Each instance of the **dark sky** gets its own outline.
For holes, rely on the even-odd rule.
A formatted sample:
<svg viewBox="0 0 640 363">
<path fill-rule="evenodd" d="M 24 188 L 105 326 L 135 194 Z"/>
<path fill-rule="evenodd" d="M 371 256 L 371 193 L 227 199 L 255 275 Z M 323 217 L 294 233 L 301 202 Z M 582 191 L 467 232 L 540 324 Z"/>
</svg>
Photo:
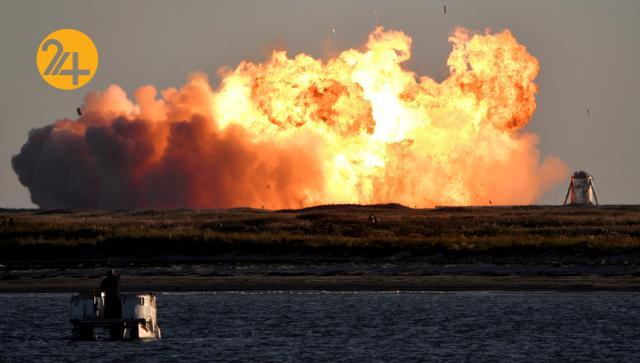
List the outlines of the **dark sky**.
<svg viewBox="0 0 640 363">
<path fill-rule="evenodd" d="M 2 47 L 0 94 L 0 207 L 31 207 L 28 191 L 20 185 L 9 161 L 26 140 L 29 130 L 74 114 L 85 93 L 117 83 L 129 93 L 141 85 L 153 84 L 160 88 L 182 85 L 188 73 L 199 70 L 206 72 L 215 88 L 217 84 L 216 70 L 224 66 L 234 67 L 243 59 L 262 61 L 274 47 L 286 46 L 290 55 L 300 52 L 323 58 L 347 48 L 360 47 L 377 22 L 386 28 L 401 30 L 413 38 L 413 55 L 406 68 L 442 81 L 447 75 L 446 59 L 451 49 L 446 39 L 456 25 L 479 31 L 489 28 L 497 31 L 508 27 L 540 62 L 538 109 L 527 128 L 540 136 L 541 155 L 556 154 L 573 170 L 584 169 L 594 174 L 597 193 L 601 203 L 640 203 L 640 142 L 636 141 L 640 134 L 640 72 L 638 68 L 640 57 L 640 1 L 598 1 L 576 0 L 554 1 L 354 1 L 336 0 L 310 1 L 289 0 L 271 1 L 3 1 L 0 5 L 0 39 Z M 77 28 L 92 37 L 100 52 L 99 72 L 87 86 L 75 91 L 58 91 L 45 84 L 37 73 L 35 62 L 36 49 L 44 36 L 58 28 Z M 566 189 L 565 183 L 543 197 L 540 203 L 551 204 L 561 203 Z M 448 14 L 443 14 L 444 3 Z"/>
</svg>

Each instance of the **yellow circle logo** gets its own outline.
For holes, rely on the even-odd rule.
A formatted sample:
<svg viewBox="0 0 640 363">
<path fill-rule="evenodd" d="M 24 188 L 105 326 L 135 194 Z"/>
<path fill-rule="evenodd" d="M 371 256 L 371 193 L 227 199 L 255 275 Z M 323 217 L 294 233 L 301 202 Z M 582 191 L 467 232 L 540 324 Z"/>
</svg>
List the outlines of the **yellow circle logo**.
<svg viewBox="0 0 640 363">
<path fill-rule="evenodd" d="M 39 46 L 37 52 L 36 61 L 39 72 L 43 79 L 50 85 L 58 89 L 65 90 L 73 90 L 82 87 L 92 79 L 98 67 L 98 52 L 96 47 L 92 40 L 85 34 L 75 29 L 61 29 L 51 33 L 45 37 Z"/>
</svg>

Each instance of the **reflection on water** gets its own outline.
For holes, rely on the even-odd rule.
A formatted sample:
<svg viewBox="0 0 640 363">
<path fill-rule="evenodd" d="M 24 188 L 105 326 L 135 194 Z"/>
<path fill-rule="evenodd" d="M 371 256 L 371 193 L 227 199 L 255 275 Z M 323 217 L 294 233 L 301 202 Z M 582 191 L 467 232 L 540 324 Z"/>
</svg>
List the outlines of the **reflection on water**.
<svg viewBox="0 0 640 363">
<path fill-rule="evenodd" d="M 153 360 L 174 361 L 181 357 L 199 360 L 305 361 L 404 360 L 515 360 L 550 359 L 639 361 L 640 352 L 640 293 L 472 292 L 284 292 L 228 292 L 160 293 L 158 297 L 159 321 L 163 331 L 163 340 L 144 342 L 77 342 L 69 339 L 70 333 L 68 302 L 70 294 L 0 294 L 0 361 L 69 360 L 88 360 L 94 362 L 124 360 L 128 362 Z"/>
</svg>

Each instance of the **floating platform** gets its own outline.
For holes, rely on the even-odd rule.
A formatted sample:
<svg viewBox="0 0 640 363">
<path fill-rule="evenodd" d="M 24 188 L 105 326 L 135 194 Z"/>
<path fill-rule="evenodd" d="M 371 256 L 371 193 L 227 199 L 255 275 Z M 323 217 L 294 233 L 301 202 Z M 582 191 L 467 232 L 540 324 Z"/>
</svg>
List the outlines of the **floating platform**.
<svg viewBox="0 0 640 363">
<path fill-rule="evenodd" d="M 107 332 L 110 340 L 161 339 L 161 332 L 157 320 L 156 295 L 151 292 L 125 293 L 119 294 L 122 314 L 120 318 L 105 318 L 104 293 L 92 292 L 81 292 L 72 296 L 70 301 L 71 309 L 72 338 L 82 340 L 94 340 L 101 337 L 100 332 Z"/>
</svg>

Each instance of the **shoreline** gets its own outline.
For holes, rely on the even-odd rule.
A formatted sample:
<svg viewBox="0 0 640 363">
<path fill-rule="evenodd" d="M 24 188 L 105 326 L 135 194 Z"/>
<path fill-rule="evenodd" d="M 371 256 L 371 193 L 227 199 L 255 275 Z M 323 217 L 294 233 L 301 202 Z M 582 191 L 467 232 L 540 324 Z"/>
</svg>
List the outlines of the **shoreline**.
<svg viewBox="0 0 640 363">
<path fill-rule="evenodd" d="M 0 292 L 71 292 L 96 288 L 109 267 L 117 268 L 122 277 L 122 290 L 195 291 L 301 290 L 362 291 L 430 290 L 435 291 L 484 290 L 527 291 L 640 291 L 640 205 L 585 207 L 535 206 L 483 207 L 447 207 L 431 209 L 413 209 L 394 204 L 384 205 L 327 205 L 295 210 L 274 211 L 243 208 L 220 210 L 142 210 L 100 211 L 65 209 L 55 210 L 0 210 Z"/>
<path fill-rule="evenodd" d="M 486 275 L 375 276 L 350 276 L 344 275 L 332 276 L 302 275 L 294 276 L 245 275 L 233 276 L 196 276 L 141 275 L 137 276 L 123 276 L 121 280 L 121 291 L 171 291 L 175 292 L 218 291 L 514 291 L 593 292 L 597 291 L 640 292 L 640 276 L 626 275 L 608 276 L 590 275 L 568 276 L 520 275 L 492 276 Z M 66 292 L 70 293 L 97 289 L 102 276 L 82 277 L 58 277 L 52 277 L 4 279 L 0 281 L 0 293 L 37 293 Z"/>
</svg>

